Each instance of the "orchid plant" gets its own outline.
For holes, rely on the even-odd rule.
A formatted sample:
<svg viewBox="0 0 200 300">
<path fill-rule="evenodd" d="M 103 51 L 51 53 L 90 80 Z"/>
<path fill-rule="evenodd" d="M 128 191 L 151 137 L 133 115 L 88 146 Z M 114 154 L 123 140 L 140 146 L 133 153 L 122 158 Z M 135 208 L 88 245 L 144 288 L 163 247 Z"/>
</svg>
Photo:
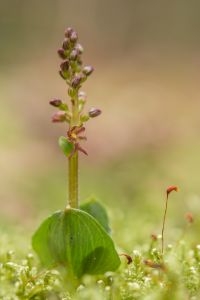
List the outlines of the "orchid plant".
<svg viewBox="0 0 200 300">
<path fill-rule="evenodd" d="M 33 248 L 38 255 L 42 265 L 49 268 L 62 266 L 66 271 L 69 279 L 80 278 L 85 274 L 102 274 L 108 271 L 114 271 L 119 267 L 120 263 L 119 255 L 117 253 L 110 235 L 110 230 L 107 213 L 105 209 L 100 203 L 93 199 L 88 202 L 81 204 L 79 202 L 79 182 L 78 178 L 79 170 L 79 154 L 88 155 L 82 143 L 86 140 L 86 134 L 85 123 L 101 114 L 101 110 L 97 108 L 92 108 L 85 114 L 84 109 L 86 101 L 86 95 L 82 90 L 83 83 L 89 78 L 93 71 L 93 67 L 88 65 L 84 66 L 82 61 L 83 47 L 78 41 L 78 36 L 76 31 L 71 28 L 67 28 L 65 32 L 65 36 L 60 49 L 58 49 L 58 54 L 61 60 L 59 73 L 66 85 L 69 98 L 66 102 L 59 99 L 54 99 L 50 101 L 50 105 L 54 106 L 58 110 L 53 114 L 52 123 L 63 122 L 66 126 L 65 135 L 60 137 L 58 143 L 65 156 L 68 161 L 68 197 L 65 209 L 54 213 L 45 220 L 41 224 L 33 236 L 32 241 Z"/>
</svg>

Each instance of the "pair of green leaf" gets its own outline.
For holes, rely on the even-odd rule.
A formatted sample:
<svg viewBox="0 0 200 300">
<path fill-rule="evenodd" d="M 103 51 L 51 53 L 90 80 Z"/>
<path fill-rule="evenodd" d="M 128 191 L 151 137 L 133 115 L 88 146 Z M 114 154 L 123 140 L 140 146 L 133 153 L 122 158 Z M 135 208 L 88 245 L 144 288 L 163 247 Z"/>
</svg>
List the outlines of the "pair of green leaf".
<svg viewBox="0 0 200 300">
<path fill-rule="evenodd" d="M 69 273 L 73 274 L 78 278 L 85 274 L 101 274 L 107 271 L 113 271 L 117 269 L 120 263 L 119 257 L 114 247 L 113 241 L 106 231 L 109 230 L 106 214 L 102 206 L 95 201 L 92 201 L 87 204 L 83 205 L 83 209 L 85 208 L 85 210 L 69 208 L 64 211 L 60 211 L 55 213 L 44 221 L 34 235 L 32 241 L 33 248 L 38 255 L 43 265 L 50 267 L 57 265 L 62 265 L 66 267 Z M 96 219 L 86 211 L 91 211 L 98 217 Z"/>
</svg>

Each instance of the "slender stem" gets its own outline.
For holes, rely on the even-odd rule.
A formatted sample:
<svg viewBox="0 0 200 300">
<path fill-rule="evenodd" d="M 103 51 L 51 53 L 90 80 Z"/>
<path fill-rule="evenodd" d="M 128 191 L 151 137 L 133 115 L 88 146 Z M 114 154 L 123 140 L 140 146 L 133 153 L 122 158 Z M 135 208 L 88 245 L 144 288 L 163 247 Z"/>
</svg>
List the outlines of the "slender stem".
<svg viewBox="0 0 200 300">
<path fill-rule="evenodd" d="M 68 167 L 69 180 L 68 184 L 69 192 L 68 190 L 69 196 L 69 206 L 73 208 L 78 208 L 78 153 L 77 151 L 69 158 Z"/>
<path fill-rule="evenodd" d="M 165 208 L 163 220 L 162 229 L 162 248 L 161 252 L 163 255 L 164 247 L 164 232 L 165 226 L 166 216 L 168 204 L 168 195 L 166 198 L 165 204 Z"/>
<path fill-rule="evenodd" d="M 78 105 L 78 95 L 76 92 L 76 94 L 72 100 L 72 117 L 70 126 L 72 127 L 75 126 L 79 126 L 80 120 Z"/>
<path fill-rule="evenodd" d="M 79 198 L 78 191 L 79 193 L 78 176 L 78 152 L 77 150 L 74 154 L 69 157 L 68 162 L 68 178 L 69 176 L 68 183 L 68 198 L 69 206 L 73 208 L 78 208 L 79 204 Z M 74 126 L 79 126 L 79 118 L 78 103 L 78 99 L 77 94 L 72 101 L 72 117 L 70 127 L 71 128 Z"/>
</svg>

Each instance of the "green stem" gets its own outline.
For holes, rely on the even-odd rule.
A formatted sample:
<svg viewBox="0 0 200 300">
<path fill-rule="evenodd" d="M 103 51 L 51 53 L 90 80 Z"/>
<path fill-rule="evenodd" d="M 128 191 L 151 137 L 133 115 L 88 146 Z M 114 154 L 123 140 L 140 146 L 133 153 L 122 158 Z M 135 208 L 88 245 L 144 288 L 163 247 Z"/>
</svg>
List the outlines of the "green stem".
<svg viewBox="0 0 200 300">
<path fill-rule="evenodd" d="M 78 151 L 76 151 L 73 155 L 69 157 L 68 166 L 68 174 L 69 178 L 68 185 L 68 194 L 69 200 L 68 198 L 69 204 L 69 206 L 73 208 L 78 208 L 79 204 L 79 198 L 78 191 L 79 193 L 78 176 Z M 71 128 L 74 126 L 79 126 L 79 119 L 78 100 L 78 96 L 76 95 L 72 101 L 72 117 L 70 127 Z"/>
<path fill-rule="evenodd" d="M 80 120 L 79 112 L 78 103 L 78 92 L 77 92 L 72 101 L 72 115 L 70 127 L 77 126 L 79 126 Z"/>
<path fill-rule="evenodd" d="M 76 150 L 76 153 L 72 155 L 69 159 L 68 165 L 69 179 L 68 185 L 69 191 L 69 206 L 73 208 L 78 208 L 78 153 Z"/>
</svg>

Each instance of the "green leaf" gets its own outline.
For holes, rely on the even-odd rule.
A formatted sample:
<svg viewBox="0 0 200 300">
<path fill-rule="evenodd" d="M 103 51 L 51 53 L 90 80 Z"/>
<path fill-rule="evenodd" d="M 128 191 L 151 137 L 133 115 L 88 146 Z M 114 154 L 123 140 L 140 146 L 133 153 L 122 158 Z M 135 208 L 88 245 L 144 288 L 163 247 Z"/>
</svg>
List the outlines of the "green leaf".
<svg viewBox="0 0 200 300">
<path fill-rule="evenodd" d="M 87 202 L 81 205 L 80 208 L 82 210 L 93 216 L 103 227 L 106 231 L 108 233 L 112 232 L 111 231 L 109 224 L 109 221 L 107 213 L 104 207 L 99 202 L 92 198 Z"/>
<path fill-rule="evenodd" d="M 32 244 L 33 248 L 38 255 L 42 264 L 48 267 L 51 267 L 56 264 L 56 261 L 53 257 L 51 253 L 51 249 L 49 247 L 48 242 L 49 244 L 49 239 L 50 229 L 53 223 L 57 222 L 58 219 L 60 215 L 60 212 L 56 212 L 45 220 L 41 225 L 34 235 L 32 239 Z"/>
<path fill-rule="evenodd" d="M 44 221 L 34 235 L 32 239 L 32 245 L 39 257 L 42 263 L 43 264 L 48 267 L 53 266 L 56 264 L 66 266 L 69 273 L 73 273 L 78 278 L 85 274 L 102 274 L 108 271 L 113 271 L 117 269 L 120 263 L 119 257 L 114 247 L 112 239 L 95 219 L 86 212 L 76 209 L 69 208 L 63 212 L 57 212 Z"/>
<path fill-rule="evenodd" d="M 74 150 L 74 144 L 72 142 L 68 141 L 68 139 L 63 136 L 62 136 L 58 138 L 60 139 L 59 140 L 58 142 L 60 147 L 65 155 L 68 157 L 71 155 Z"/>
</svg>

